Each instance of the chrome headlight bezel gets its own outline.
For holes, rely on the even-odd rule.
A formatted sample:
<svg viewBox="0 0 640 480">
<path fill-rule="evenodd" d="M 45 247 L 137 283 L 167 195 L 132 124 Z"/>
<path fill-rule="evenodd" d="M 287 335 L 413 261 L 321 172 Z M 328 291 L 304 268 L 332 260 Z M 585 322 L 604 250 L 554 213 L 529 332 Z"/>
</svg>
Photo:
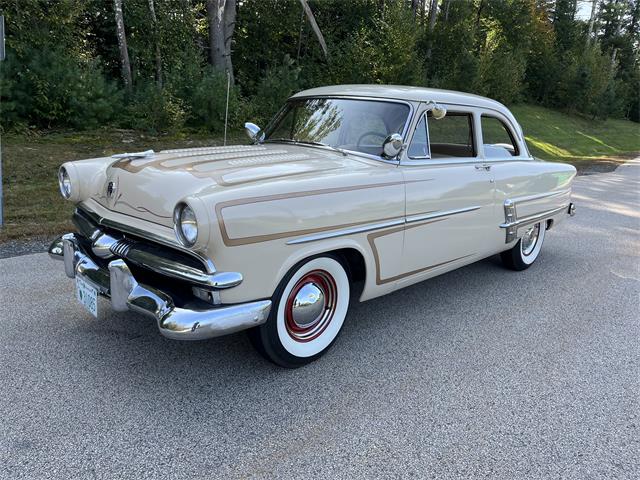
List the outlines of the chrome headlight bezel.
<svg viewBox="0 0 640 480">
<path fill-rule="evenodd" d="M 71 198 L 72 192 L 72 185 L 70 177 L 68 172 L 66 168 L 63 166 L 58 169 L 58 175 L 59 189 L 62 196 L 67 200 Z"/>
<path fill-rule="evenodd" d="M 198 239 L 198 221 L 194 210 L 185 202 L 181 202 L 176 205 L 173 212 L 174 230 L 178 240 L 184 247 L 193 247 L 196 243 Z M 189 227 L 194 230 L 189 231 Z"/>
</svg>

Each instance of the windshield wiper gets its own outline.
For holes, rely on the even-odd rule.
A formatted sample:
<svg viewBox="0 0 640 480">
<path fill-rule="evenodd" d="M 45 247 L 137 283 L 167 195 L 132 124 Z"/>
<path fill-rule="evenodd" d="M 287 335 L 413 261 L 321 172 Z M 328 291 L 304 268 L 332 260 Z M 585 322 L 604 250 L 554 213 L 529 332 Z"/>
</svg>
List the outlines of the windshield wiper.
<svg viewBox="0 0 640 480">
<path fill-rule="evenodd" d="M 274 139 L 270 139 L 265 141 L 265 143 L 270 142 L 279 142 L 295 144 L 308 145 L 318 146 L 322 147 L 327 148 L 340 153 L 346 156 L 348 155 L 346 151 L 337 147 L 332 146 L 321 142 L 313 141 L 303 141 L 290 139 L 280 138 L 276 138 Z"/>
</svg>

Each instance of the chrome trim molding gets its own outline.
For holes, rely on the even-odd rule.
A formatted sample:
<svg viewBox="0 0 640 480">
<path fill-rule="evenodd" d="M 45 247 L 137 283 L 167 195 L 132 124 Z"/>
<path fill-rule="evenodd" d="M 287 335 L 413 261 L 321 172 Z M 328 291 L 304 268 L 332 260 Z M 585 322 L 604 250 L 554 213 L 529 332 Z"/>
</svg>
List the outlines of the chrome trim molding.
<svg viewBox="0 0 640 480">
<path fill-rule="evenodd" d="M 405 223 L 409 224 L 412 223 L 421 221 L 426 220 L 438 218 L 469 212 L 477 210 L 481 208 L 481 206 L 473 206 L 464 208 L 445 211 L 429 212 L 424 214 L 412 215 L 405 217 Z"/>
<path fill-rule="evenodd" d="M 292 245 L 305 243 L 332 238 L 360 233 L 368 232 L 385 228 L 429 220 L 474 211 L 480 209 L 480 206 L 473 206 L 465 208 L 445 211 L 428 212 L 424 214 L 413 215 L 384 222 L 374 223 L 342 229 L 319 233 L 290 240 L 285 243 L 288 245 Z"/>
<path fill-rule="evenodd" d="M 208 274 L 198 269 L 154 254 L 139 248 L 134 245 L 121 246 L 125 242 L 121 241 L 122 242 L 114 246 L 112 252 L 136 265 L 150 270 L 156 273 L 202 286 L 217 289 L 225 289 L 234 287 L 240 284 L 243 280 L 242 274 L 235 272 L 217 272 L 212 274 Z"/>
<path fill-rule="evenodd" d="M 259 325 L 266 322 L 271 308 L 271 300 L 263 300 L 242 304 L 208 308 L 188 308 L 176 306 L 171 296 L 157 289 L 138 283 L 124 260 L 116 259 L 109 262 L 107 270 L 98 266 L 88 255 L 83 252 L 74 234 L 68 234 L 53 242 L 51 250 L 55 250 L 52 255 L 60 256 L 57 249 L 62 242 L 65 271 L 71 279 L 79 275 L 97 289 L 102 296 L 110 298 L 113 311 L 135 311 L 154 318 L 162 335 L 169 338 L 179 340 L 200 340 L 224 335 Z"/>
<path fill-rule="evenodd" d="M 375 230 L 394 226 L 401 225 L 406 221 L 402 218 L 397 218 L 399 219 L 385 222 L 377 223 L 337 230 L 315 234 L 290 240 L 285 243 L 288 245 L 292 245 L 304 243 L 331 238 L 360 233 L 367 232 Z"/>
<path fill-rule="evenodd" d="M 517 217 L 516 204 L 512 201 L 508 199 L 504 201 L 505 217 L 505 222 L 500 224 L 500 228 L 506 229 L 506 234 L 505 243 L 510 243 L 518 238 L 517 233 L 518 228 L 529 225 L 553 216 L 564 211 L 569 212 L 570 204 L 520 218 Z"/>
</svg>

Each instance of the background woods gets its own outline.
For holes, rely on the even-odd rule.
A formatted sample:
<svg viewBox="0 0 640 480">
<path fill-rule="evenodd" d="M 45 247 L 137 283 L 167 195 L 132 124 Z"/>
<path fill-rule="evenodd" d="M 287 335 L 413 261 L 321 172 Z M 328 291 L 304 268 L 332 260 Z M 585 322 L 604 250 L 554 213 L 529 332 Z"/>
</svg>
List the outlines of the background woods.
<svg viewBox="0 0 640 480">
<path fill-rule="evenodd" d="M 174 130 L 189 127 L 217 132 L 223 128 L 227 71 L 233 82 L 230 111 L 234 125 L 249 118 L 264 122 L 291 92 L 316 85 L 342 83 L 397 83 L 456 89 L 490 96 L 511 105 L 523 101 L 583 114 L 589 118 L 611 116 L 639 121 L 640 71 L 638 50 L 640 39 L 640 0 L 348 0 L 83 0 L 0 0 L 0 10 L 6 18 L 8 56 L 1 73 L 2 128 L 21 131 L 30 128 L 89 128 L 106 125 L 155 131 Z"/>
</svg>

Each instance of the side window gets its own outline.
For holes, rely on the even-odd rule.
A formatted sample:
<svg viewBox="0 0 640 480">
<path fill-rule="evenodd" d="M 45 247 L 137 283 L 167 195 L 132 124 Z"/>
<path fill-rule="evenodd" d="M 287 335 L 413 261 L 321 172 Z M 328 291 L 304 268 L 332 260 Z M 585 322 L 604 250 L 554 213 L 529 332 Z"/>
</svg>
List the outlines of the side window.
<svg viewBox="0 0 640 480">
<path fill-rule="evenodd" d="M 474 145 L 473 126 L 473 118 L 470 113 L 452 112 L 448 112 L 445 117 L 439 120 L 434 119 L 429 112 L 428 117 L 428 123 L 429 145 L 432 158 L 459 157 L 476 157 L 476 150 Z"/>
<path fill-rule="evenodd" d="M 495 117 L 486 115 L 481 115 L 481 124 L 485 156 L 488 158 L 501 158 L 507 156 L 516 156 L 519 154 L 517 145 L 509 128 L 499 119 Z"/>
<path fill-rule="evenodd" d="M 427 127 L 425 114 L 424 116 L 423 114 L 417 126 L 410 145 L 408 149 L 408 156 L 413 159 L 429 158 L 428 142 L 427 137 Z"/>
</svg>

